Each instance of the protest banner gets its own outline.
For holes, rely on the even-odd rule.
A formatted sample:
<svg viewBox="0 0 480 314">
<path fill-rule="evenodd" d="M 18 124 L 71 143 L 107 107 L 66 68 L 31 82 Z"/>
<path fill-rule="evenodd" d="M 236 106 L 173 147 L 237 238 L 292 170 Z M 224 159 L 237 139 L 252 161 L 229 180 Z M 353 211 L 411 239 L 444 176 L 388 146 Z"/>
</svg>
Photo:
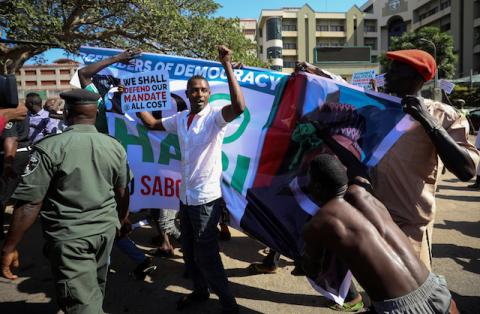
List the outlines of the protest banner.
<svg viewBox="0 0 480 314">
<path fill-rule="evenodd" d="M 383 87 L 385 84 L 385 73 L 381 73 L 383 74 L 376 75 L 375 78 L 377 86 L 378 87 Z"/>
<path fill-rule="evenodd" d="M 167 110 L 171 108 L 170 96 L 169 79 L 168 72 L 164 70 L 162 71 L 150 71 L 130 74 L 121 78 L 121 83 L 124 89 L 121 95 L 121 102 L 122 112 L 133 112 L 150 111 Z"/>
<path fill-rule="evenodd" d="M 307 134 L 301 134 L 302 123 L 308 120 L 324 119 L 323 123 L 329 123 L 331 136 L 344 145 L 368 167 L 375 166 L 393 144 L 412 125 L 412 120 L 403 112 L 398 98 L 369 91 L 344 83 L 301 72 L 294 76 L 268 70 L 248 67 L 243 69 L 236 69 L 234 73 L 243 91 L 247 108 L 243 114 L 228 125 L 222 148 L 222 193 L 231 216 L 231 224 L 284 255 L 294 259 L 301 258 L 304 252 L 302 230 L 305 223 L 319 208 L 305 191 L 305 162 L 318 152 L 319 147 L 312 144 Z M 135 211 L 144 208 L 179 208 L 180 168 L 181 154 L 177 135 L 164 132 L 148 130 L 134 115 L 111 112 L 107 114 L 110 134 L 119 140 L 126 149 L 130 166 L 134 174 L 131 189 L 130 208 Z M 194 75 L 203 74 L 209 82 L 211 89 L 209 105 L 218 108 L 230 103 L 229 89 L 224 70 L 218 62 L 162 55 L 144 53 L 131 65 L 115 64 L 99 73 L 103 78 L 97 82 L 107 82 L 103 89 L 107 95 L 113 80 L 126 77 L 132 73 L 159 70 L 167 70 L 170 80 L 171 109 L 160 111 L 159 117 L 166 117 L 189 107 L 185 91 L 187 80 Z M 318 289 L 327 297 L 341 304 L 348 289 L 351 277 L 346 269 L 332 257 L 331 266 L 315 280 Z M 116 54 L 116 50 L 82 47 L 81 54 L 85 63 L 93 63 Z"/>
<path fill-rule="evenodd" d="M 354 72 L 352 75 L 351 84 L 360 87 L 367 89 L 372 89 L 372 86 L 370 82 L 371 79 L 375 79 L 375 70 L 367 70 L 369 71 L 364 71 Z"/>
</svg>

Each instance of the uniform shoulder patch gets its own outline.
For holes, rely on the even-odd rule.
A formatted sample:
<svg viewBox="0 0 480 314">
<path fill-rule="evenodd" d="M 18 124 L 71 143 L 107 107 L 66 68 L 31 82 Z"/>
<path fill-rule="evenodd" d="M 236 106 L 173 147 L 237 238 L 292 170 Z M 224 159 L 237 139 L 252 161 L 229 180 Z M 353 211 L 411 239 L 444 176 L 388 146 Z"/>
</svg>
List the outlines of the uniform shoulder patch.
<svg viewBox="0 0 480 314">
<path fill-rule="evenodd" d="M 29 161 L 28 162 L 22 175 L 23 176 L 27 176 L 34 172 L 35 170 L 38 166 L 40 162 L 40 157 L 38 152 L 37 151 L 33 151 L 30 155 Z"/>
<path fill-rule="evenodd" d="M 11 129 L 13 125 L 13 122 L 8 122 L 5 126 L 4 128 L 7 129 Z"/>
</svg>

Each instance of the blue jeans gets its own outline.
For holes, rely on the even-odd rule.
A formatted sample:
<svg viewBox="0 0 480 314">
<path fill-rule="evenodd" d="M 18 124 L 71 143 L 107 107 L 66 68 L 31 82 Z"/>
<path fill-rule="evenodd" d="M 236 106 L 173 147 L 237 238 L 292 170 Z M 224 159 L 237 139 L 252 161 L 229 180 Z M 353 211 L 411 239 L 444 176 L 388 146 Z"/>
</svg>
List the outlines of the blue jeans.
<svg viewBox="0 0 480 314">
<path fill-rule="evenodd" d="M 146 255 L 135 245 L 135 243 L 127 236 L 121 238 L 117 238 L 114 243 L 117 247 L 119 249 L 125 254 L 132 260 L 137 263 L 141 263 L 146 259 Z"/>
<path fill-rule="evenodd" d="M 180 202 L 180 224 L 182 236 L 182 246 L 186 268 L 192 279 L 195 293 L 204 294 L 208 293 L 209 286 L 214 293 L 218 295 L 221 304 L 224 309 L 235 308 L 237 305 L 234 297 L 230 290 L 228 280 L 221 259 L 219 252 L 217 223 L 218 224 L 222 211 L 217 200 L 203 205 L 185 205 Z"/>
</svg>

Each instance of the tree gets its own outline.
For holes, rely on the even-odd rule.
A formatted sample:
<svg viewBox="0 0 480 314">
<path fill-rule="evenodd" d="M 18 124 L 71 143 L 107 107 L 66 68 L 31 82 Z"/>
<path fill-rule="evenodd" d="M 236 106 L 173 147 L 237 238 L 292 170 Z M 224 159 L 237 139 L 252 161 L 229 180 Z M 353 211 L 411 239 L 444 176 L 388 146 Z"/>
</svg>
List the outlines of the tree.
<svg viewBox="0 0 480 314">
<path fill-rule="evenodd" d="M 431 43 L 425 42 L 419 39 L 426 39 L 433 42 L 436 47 L 436 60 L 438 68 L 438 74 L 439 78 L 453 78 L 455 71 L 455 66 L 457 59 L 456 55 L 454 54 L 453 39 L 450 34 L 441 31 L 435 27 L 424 27 L 413 32 L 406 32 L 401 35 L 403 36 L 393 37 L 389 50 L 421 49 L 429 53 L 433 56 L 434 54 L 434 49 Z M 388 61 L 384 53 L 380 59 L 382 66 L 386 66 Z"/>
<path fill-rule="evenodd" d="M 211 16 L 220 6 L 212 0 L 112 0 L 107 1 L 93 0 L 8 0 L 0 2 L 0 33 L 11 39 L 51 43 L 51 46 L 36 46 L 21 44 L 0 44 L 0 73 L 13 73 L 23 65 L 25 61 L 40 54 L 50 48 L 62 48 L 71 53 L 78 53 L 80 45 L 88 45 L 112 48 L 138 48 L 147 51 L 210 59 L 216 59 L 216 45 L 224 44 L 234 49 L 234 60 L 253 66 L 265 66 L 263 62 L 249 53 L 255 45 L 244 37 L 239 27 L 238 19 L 215 18 Z M 5 64 L 8 59 L 12 60 L 5 72 Z"/>
</svg>

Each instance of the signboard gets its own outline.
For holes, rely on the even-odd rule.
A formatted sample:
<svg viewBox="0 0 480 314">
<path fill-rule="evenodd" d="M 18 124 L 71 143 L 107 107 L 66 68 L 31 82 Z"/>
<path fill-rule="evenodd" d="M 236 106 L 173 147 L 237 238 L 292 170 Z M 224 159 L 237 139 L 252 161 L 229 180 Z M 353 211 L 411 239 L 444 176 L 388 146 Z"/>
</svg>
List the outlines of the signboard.
<svg viewBox="0 0 480 314">
<path fill-rule="evenodd" d="M 124 88 L 121 97 L 121 103 L 123 112 L 130 112 L 153 111 L 167 110 L 171 108 L 170 95 L 169 78 L 168 71 L 165 70 L 161 71 L 152 71 L 130 74 L 123 77 L 121 81 Z"/>
<path fill-rule="evenodd" d="M 376 74 L 375 78 L 377 86 L 378 87 L 383 87 L 385 84 L 385 73 L 377 75 Z"/>
<path fill-rule="evenodd" d="M 351 84 L 357 86 L 362 87 L 366 89 L 372 89 L 372 86 L 370 82 L 373 79 L 375 79 L 375 70 L 370 70 L 366 71 L 362 71 L 353 73 L 352 76 Z"/>
<path fill-rule="evenodd" d="M 315 59 L 315 63 L 330 62 L 371 62 L 370 51 L 370 47 L 316 47 L 314 51 L 316 55 Z"/>
<path fill-rule="evenodd" d="M 455 84 L 449 81 L 442 79 L 440 80 L 439 81 L 439 87 L 444 90 L 447 94 L 450 94 L 453 90 L 455 86 Z"/>
</svg>

